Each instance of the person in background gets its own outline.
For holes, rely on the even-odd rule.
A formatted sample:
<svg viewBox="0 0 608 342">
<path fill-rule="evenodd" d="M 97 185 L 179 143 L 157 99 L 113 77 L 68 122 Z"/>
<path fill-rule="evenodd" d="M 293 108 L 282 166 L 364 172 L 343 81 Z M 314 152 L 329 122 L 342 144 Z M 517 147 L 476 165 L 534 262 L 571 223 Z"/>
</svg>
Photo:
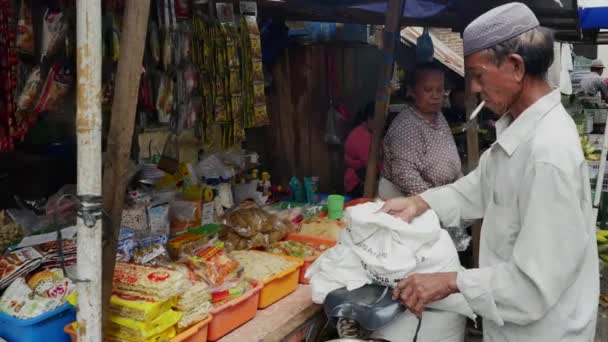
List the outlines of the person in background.
<svg viewBox="0 0 608 342">
<path fill-rule="evenodd" d="M 451 90 L 449 96 L 449 101 L 450 107 L 443 110 L 447 121 L 451 126 L 456 125 L 462 124 L 466 122 L 465 94 L 464 89 L 459 87 Z"/>
<path fill-rule="evenodd" d="M 479 251 L 479 268 L 443 273 L 411 274 L 394 288 L 393 296 L 420 318 L 426 305 L 454 293 L 461 293 L 475 312 L 483 317 L 484 341 L 520 342 L 594 341 L 599 299 L 599 269 L 587 163 L 583 155 L 576 125 L 561 103 L 560 90 L 552 90 L 545 77 L 554 57 L 554 41 L 552 31 L 541 27 L 534 13 L 523 3 L 510 3 L 495 8 L 476 19 L 464 30 L 463 36 L 466 73 L 473 93 L 480 94 L 486 105 L 496 116 L 497 142 L 483 154 L 476 169 L 453 184 L 429 190 L 418 196 L 389 200 L 383 208 L 385 212 L 409 221 L 432 208 L 442 223 L 450 225 L 465 220 L 483 219 Z"/>
<path fill-rule="evenodd" d="M 346 195 L 355 198 L 359 198 L 363 196 L 364 186 L 364 182 L 366 175 L 366 171 L 372 136 L 372 125 L 374 113 L 375 103 L 373 102 L 367 104 L 363 110 L 358 115 L 353 123 L 353 127 L 346 140 L 344 148 L 346 170 L 344 177 L 344 186 Z"/>
<path fill-rule="evenodd" d="M 378 193 L 381 198 L 386 199 L 403 196 L 415 195 L 434 187 L 451 183 L 462 176 L 461 167 L 461 161 L 449 126 L 441 111 L 445 88 L 444 72 L 439 65 L 432 63 L 416 66 L 415 74 L 411 77 L 408 92 L 413 101 L 392 122 L 384 139 L 384 164 L 382 176 L 379 183 Z"/>
<path fill-rule="evenodd" d="M 599 94 L 603 101 L 608 101 L 608 86 L 605 81 L 602 77 L 605 67 L 602 61 L 598 59 L 592 61 L 590 69 L 590 73 L 584 77 L 581 81 L 581 87 L 583 95 L 592 96 L 596 96 Z"/>
</svg>

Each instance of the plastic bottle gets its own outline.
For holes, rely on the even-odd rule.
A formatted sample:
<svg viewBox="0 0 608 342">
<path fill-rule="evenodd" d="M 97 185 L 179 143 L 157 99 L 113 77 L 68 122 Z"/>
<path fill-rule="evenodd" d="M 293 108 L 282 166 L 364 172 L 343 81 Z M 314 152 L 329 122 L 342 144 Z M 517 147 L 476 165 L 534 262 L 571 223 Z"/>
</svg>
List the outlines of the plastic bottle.
<svg viewBox="0 0 608 342">
<path fill-rule="evenodd" d="M 292 177 L 289 183 L 289 186 L 291 190 L 292 194 L 292 199 L 294 202 L 303 203 L 305 202 L 305 193 L 302 184 L 298 178 L 294 176 L 295 177 Z"/>
</svg>

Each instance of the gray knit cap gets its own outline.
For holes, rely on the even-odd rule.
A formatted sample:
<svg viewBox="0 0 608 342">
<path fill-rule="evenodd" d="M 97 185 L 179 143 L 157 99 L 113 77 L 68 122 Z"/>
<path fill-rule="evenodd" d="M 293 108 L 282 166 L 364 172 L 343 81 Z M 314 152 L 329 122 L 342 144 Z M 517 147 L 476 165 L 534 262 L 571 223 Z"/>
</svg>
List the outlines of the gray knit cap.
<svg viewBox="0 0 608 342">
<path fill-rule="evenodd" d="M 541 25 L 533 12 L 524 3 L 512 2 L 495 8 L 481 15 L 467 26 L 463 33 L 464 57 L 491 47 L 524 33 Z"/>
</svg>

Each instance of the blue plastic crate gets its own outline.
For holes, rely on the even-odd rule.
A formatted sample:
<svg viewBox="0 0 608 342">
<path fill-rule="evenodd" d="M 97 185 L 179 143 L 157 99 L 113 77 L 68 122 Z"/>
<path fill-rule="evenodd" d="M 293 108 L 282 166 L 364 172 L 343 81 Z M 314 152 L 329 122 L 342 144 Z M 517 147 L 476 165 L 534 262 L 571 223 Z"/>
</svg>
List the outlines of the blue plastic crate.
<svg viewBox="0 0 608 342">
<path fill-rule="evenodd" d="M 37 342 L 41 341 L 48 342 L 70 342 L 71 338 L 64 332 L 64 327 L 70 323 L 76 321 L 76 309 L 68 303 L 58 308 L 35 318 L 24 320 L 15 318 L 0 312 L 0 337 L 9 342 Z"/>
</svg>

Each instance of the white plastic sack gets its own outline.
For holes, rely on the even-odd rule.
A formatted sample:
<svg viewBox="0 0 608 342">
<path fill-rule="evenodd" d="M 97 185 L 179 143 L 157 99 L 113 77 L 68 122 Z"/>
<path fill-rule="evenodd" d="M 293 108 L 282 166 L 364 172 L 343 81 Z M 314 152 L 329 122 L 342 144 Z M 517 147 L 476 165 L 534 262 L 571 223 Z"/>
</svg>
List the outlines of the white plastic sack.
<svg viewBox="0 0 608 342">
<path fill-rule="evenodd" d="M 448 233 L 441 229 L 438 218 L 433 211 L 428 211 L 410 224 L 385 213 L 379 212 L 383 204 L 378 202 L 359 205 L 347 209 L 346 218 L 349 227 L 341 232 L 337 245 L 327 251 L 308 269 L 306 276 L 310 279 L 313 301 L 319 304 L 323 303 L 328 293 L 342 287 L 353 290 L 367 284 L 376 284 L 392 286 L 412 273 L 450 272 L 462 270 L 456 250 Z M 459 313 L 471 317 L 475 316 L 461 294 L 454 294 L 427 307 L 436 309 Z"/>
</svg>

